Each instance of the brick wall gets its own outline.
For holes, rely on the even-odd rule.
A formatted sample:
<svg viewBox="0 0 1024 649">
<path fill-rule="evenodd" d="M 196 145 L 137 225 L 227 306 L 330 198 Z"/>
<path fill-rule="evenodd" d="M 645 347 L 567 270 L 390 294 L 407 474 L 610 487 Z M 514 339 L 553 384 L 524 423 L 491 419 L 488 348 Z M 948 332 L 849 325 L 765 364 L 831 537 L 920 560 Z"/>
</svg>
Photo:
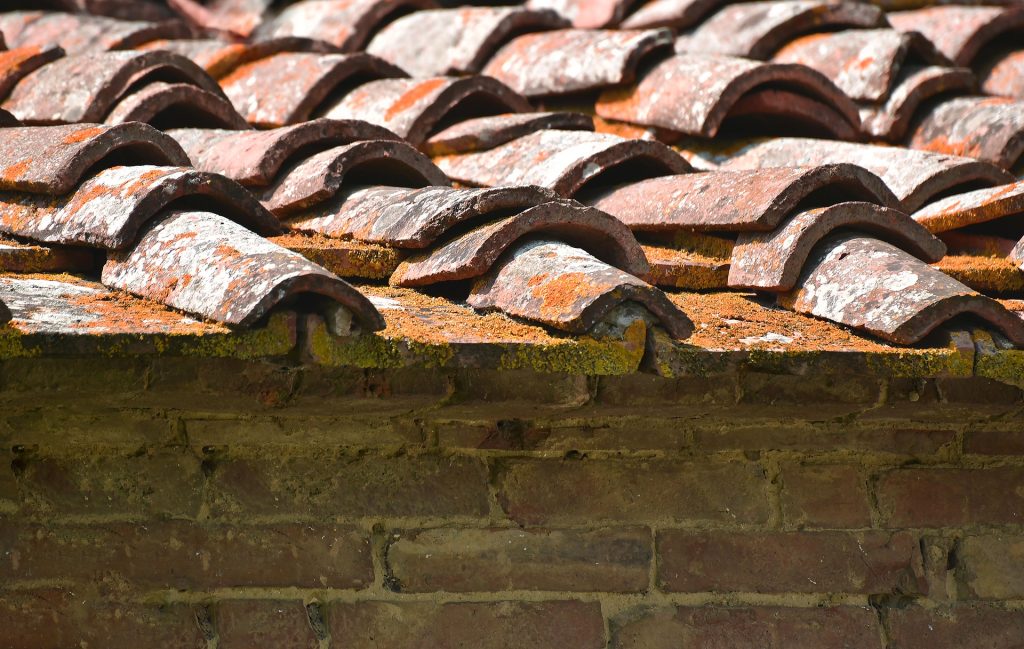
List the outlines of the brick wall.
<svg viewBox="0 0 1024 649">
<path fill-rule="evenodd" d="M 798 377 L 752 373 L 668 380 L 643 375 L 601 379 L 507 372 L 355 371 L 228 361 L 27 359 L 3 363 L 0 408 L 0 649 L 87 647 L 329 648 L 674 649 L 685 648 L 1018 648 L 1024 636 L 1024 443 L 1019 390 L 983 379 L 907 380 L 855 375 Z"/>
</svg>

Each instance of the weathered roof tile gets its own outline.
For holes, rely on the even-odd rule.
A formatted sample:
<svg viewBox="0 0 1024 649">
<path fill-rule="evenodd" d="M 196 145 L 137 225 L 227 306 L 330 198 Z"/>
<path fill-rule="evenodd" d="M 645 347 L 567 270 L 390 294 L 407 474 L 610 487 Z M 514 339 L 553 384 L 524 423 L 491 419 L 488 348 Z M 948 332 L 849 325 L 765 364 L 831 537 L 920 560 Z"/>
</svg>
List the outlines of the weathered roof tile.
<svg viewBox="0 0 1024 649">
<path fill-rule="evenodd" d="M 909 146 L 923 150 L 969 157 L 996 164 L 1008 170 L 1013 168 L 1024 153 L 1024 103 L 1005 98 L 985 97 L 957 97 L 938 103 L 918 120 L 908 139 Z"/>
<path fill-rule="evenodd" d="M 104 121 L 110 124 L 118 124 L 128 122 L 145 122 L 160 128 L 187 127 L 202 127 L 241 130 L 250 129 L 249 125 L 226 98 L 194 85 L 183 83 L 169 83 L 157 81 L 149 83 L 139 91 L 127 96 L 111 109 Z"/>
<path fill-rule="evenodd" d="M 752 111 L 770 117 L 774 115 L 806 122 L 848 139 L 856 138 L 859 128 L 859 114 L 855 104 L 821 74 L 803 66 L 762 63 L 730 56 L 688 54 L 669 57 L 650 68 L 634 86 L 606 91 L 596 104 L 596 113 L 603 118 L 660 128 L 691 135 L 714 137 L 728 116 Z M 773 101 L 777 94 L 781 102 Z"/>
<path fill-rule="evenodd" d="M 474 286 L 467 302 L 479 309 L 497 309 L 514 316 L 521 317 L 572 333 L 585 333 L 621 303 L 638 302 L 657 317 L 671 336 L 682 339 L 689 336 L 693 328 L 692 323 L 662 292 L 631 275 L 605 264 L 582 250 L 566 244 L 541 240 L 521 244 L 508 252 Z"/>
<path fill-rule="evenodd" d="M 152 40 L 187 37 L 190 31 L 179 21 L 148 22 L 123 20 L 86 14 L 35 12 L 14 12 L 9 14 L 0 14 L 0 28 L 9 47 L 46 47 L 59 46 L 69 54 L 75 54 L 132 48 Z"/>
<path fill-rule="evenodd" d="M 866 3 L 829 0 L 770 0 L 728 4 L 706 19 L 690 32 L 679 37 L 675 44 L 678 52 L 731 55 L 759 59 L 768 59 L 781 47 L 794 38 L 813 32 L 833 31 L 841 27 L 873 28 L 887 25 L 885 14 L 875 6 Z"/>
<path fill-rule="evenodd" d="M 508 43 L 495 54 L 483 69 L 483 74 L 497 78 L 519 93 L 529 97 L 558 95 L 605 88 L 631 82 L 642 59 L 651 53 L 669 47 L 671 35 L 667 30 L 617 30 L 595 31 L 576 29 L 567 29 L 522 35 Z"/>
<path fill-rule="evenodd" d="M 920 33 L 930 40 L 938 49 L 957 65 L 971 66 L 975 58 L 985 46 L 1007 32 L 1024 29 L 1024 11 L 1020 7 L 970 6 L 964 5 L 936 6 L 913 10 L 892 12 L 888 14 L 890 23 L 899 30 Z"/>
<path fill-rule="evenodd" d="M 977 84 L 974 74 L 968 69 L 939 66 L 905 66 L 897 80 L 896 84 L 887 100 L 881 104 L 861 106 L 862 131 L 867 135 L 891 142 L 902 142 L 918 113 L 919 108 L 929 100 L 940 96 L 975 92 Z"/>
<path fill-rule="evenodd" d="M 1024 180 L 1023 181 L 979 189 L 956 194 L 938 200 L 923 207 L 912 214 L 913 218 L 931 232 L 945 232 L 1024 213 Z M 1024 237 L 1023 228 L 1016 238 Z"/>
<path fill-rule="evenodd" d="M 353 287 L 298 254 L 276 245 L 229 220 L 209 212 L 170 212 L 153 221 L 132 249 L 110 256 L 101 275 L 104 284 L 148 298 L 201 317 L 233 325 L 250 326 L 258 322 L 280 303 L 303 294 L 319 296 L 335 301 L 348 309 L 366 330 L 383 329 L 383 320 L 370 301 Z"/>
<path fill-rule="evenodd" d="M 648 0 L 639 6 L 622 20 L 621 27 L 628 29 L 640 29 L 662 27 L 685 28 L 698 23 L 714 10 L 725 4 L 725 0 Z"/>
<path fill-rule="evenodd" d="M 542 31 L 566 26 L 567 22 L 551 10 L 531 10 L 518 7 L 467 7 L 452 9 L 424 10 L 405 15 L 382 29 L 367 46 L 366 51 L 396 65 L 416 77 L 478 73 L 493 54 L 512 37 L 530 31 Z"/>
<path fill-rule="evenodd" d="M 465 184 L 486 187 L 508 185 L 535 185 L 549 189 L 562 196 L 571 197 L 589 181 L 612 169 L 628 170 L 649 177 L 690 171 L 690 165 L 676 152 L 659 143 L 621 138 L 610 134 L 578 131 L 545 130 L 526 135 L 486 151 L 438 157 L 435 162 L 452 179 Z"/>
<path fill-rule="evenodd" d="M 204 3 L 197 0 L 166 0 L 170 6 L 192 24 L 203 29 L 221 31 L 243 37 L 248 37 L 261 20 L 265 11 L 269 8 L 274 0 L 214 0 Z"/>
<path fill-rule="evenodd" d="M 526 6 L 532 9 L 552 11 L 570 21 L 574 27 L 588 29 L 611 27 L 621 22 L 631 5 L 636 4 L 635 0 L 527 0 Z"/>
<path fill-rule="evenodd" d="M 593 118 L 584 114 L 568 112 L 538 112 L 536 113 L 511 113 L 463 120 L 431 136 L 421 147 L 429 155 L 435 156 L 476 151 L 489 149 L 534 132 L 544 130 L 594 130 Z"/>
<path fill-rule="evenodd" d="M 432 0 L 302 0 L 284 8 L 278 15 L 262 23 L 255 31 L 254 36 L 258 39 L 286 36 L 296 36 L 325 41 L 347 52 L 360 50 L 389 18 L 400 12 L 434 7 Z"/>
</svg>

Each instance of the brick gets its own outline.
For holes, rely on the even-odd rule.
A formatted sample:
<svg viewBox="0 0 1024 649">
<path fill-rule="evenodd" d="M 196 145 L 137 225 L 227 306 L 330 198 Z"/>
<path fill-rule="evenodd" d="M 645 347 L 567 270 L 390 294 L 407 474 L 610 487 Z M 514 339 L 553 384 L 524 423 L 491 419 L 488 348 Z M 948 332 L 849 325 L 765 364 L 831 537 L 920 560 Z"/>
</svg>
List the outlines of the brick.
<svg viewBox="0 0 1024 649">
<path fill-rule="evenodd" d="M 217 604 L 215 616 L 218 641 L 217 649 L 248 649 L 277 647 L 283 649 L 317 649 L 319 641 L 309 622 L 304 604 L 298 601 L 256 600 L 227 600 Z"/>
<path fill-rule="evenodd" d="M 690 415 L 707 411 L 711 407 L 731 406 L 736 402 L 735 376 L 689 376 L 671 379 L 643 373 L 636 373 L 631 375 L 599 377 L 595 401 L 599 413 L 620 411 L 627 414 L 635 414 L 640 407 L 665 417 Z"/>
<path fill-rule="evenodd" d="M 197 624 L 194 611 L 184 605 L 151 606 L 107 601 L 95 595 L 51 589 L 5 594 L 0 601 L 0 649 L 66 649 L 70 647 L 101 647 L 105 649 L 136 649 L 140 647 L 159 647 L 163 649 L 201 649 L 206 647 L 206 641 Z"/>
<path fill-rule="evenodd" d="M 108 453 L 97 454 L 95 450 L 83 449 L 73 456 L 49 457 L 31 456 L 25 457 L 21 479 L 26 499 L 25 512 L 29 514 L 60 515 L 92 515 L 115 514 L 140 516 L 151 515 L 181 517 L 196 516 L 201 505 L 203 478 L 199 459 L 186 450 L 178 449 L 153 450 L 131 455 Z"/>
<path fill-rule="evenodd" d="M 923 590 L 923 567 L 918 542 L 907 533 L 781 532 L 750 533 L 667 530 L 660 533 L 658 539 L 658 579 L 664 590 L 676 592 L 732 591 L 737 592 L 835 592 L 877 594 L 893 592 L 918 593 Z"/>
<path fill-rule="evenodd" d="M 963 588 L 969 597 L 983 599 L 1024 599 L 1024 536 L 1000 535 L 969 536 L 961 540 L 958 554 Z"/>
<path fill-rule="evenodd" d="M 480 416 L 490 418 L 498 411 L 503 418 L 527 418 L 582 406 L 592 398 L 588 377 L 578 375 L 537 373 L 530 370 L 459 369 L 454 376 L 454 393 L 440 413 L 448 417 Z M 500 409 L 496 410 L 496 404 L 500 404 Z"/>
<path fill-rule="evenodd" d="M 934 427 L 907 428 L 905 422 L 892 426 L 854 424 L 823 426 L 804 421 L 785 421 L 784 413 L 779 412 L 774 419 L 757 422 L 741 422 L 709 418 L 695 423 L 694 447 L 707 451 L 756 450 L 827 451 L 840 449 L 862 452 L 874 452 L 915 457 L 931 456 L 955 440 L 955 431 Z"/>
<path fill-rule="evenodd" d="M 149 362 L 140 358 L 104 358 L 100 363 L 93 356 L 71 357 L 54 357 L 10 358 L 0 363 L 3 391 L 0 403 L 7 405 L 24 404 L 37 409 L 41 403 L 59 402 L 64 406 L 75 404 L 137 407 L 138 396 L 145 390 Z"/>
<path fill-rule="evenodd" d="M 282 413 L 303 416 L 362 416 L 380 414 L 390 418 L 406 412 L 411 412 L 442 404 L 450 398 L 453 390 L 449 376 L 434 369 L 414 368 L 397 368 L 385 370 L 366 370 L 349 367 L 327 367 L 320 365 L 307 365 L 300 368 L 301 378 L 292 399 Z"/>
<path fill-rule="evenodd" d="M 409 602 L 395 603 L 375 602 L 339 603 L 332 606 L 329 612 L 331 634 L 333 639 L 345 638 L 345 649 L 417 649 L 429 647 L 470 647 L 480 649 L 604 649 L 606 642 L 600 603 L 564 600 L 541 602 L 478 602 L 457 603 Z"/>
<path fill-rule="evenodd" d="M 756 404 L 777 407 L 791 406 L 803 410 L 806 417 L 820 411 L 830 415 L 836 407 L 873 405 L 880 396 L 880 382 L 876 377 L 847 374 L 824 374 L 809 382 L 806 376 L 748 371 L 740 374 L 741 404 Z"/>
<path fill-rule="evenodd" d="M 0 452 L 0 514 L 7 514 L 12 513 L 18 510 L 20 506 L 20 498 L 18 484 L 11 466 L 13 455 L 5 452 Z"/>
<path fill-rule="evenodd" d="M 648 589 L 652 548 L 651 533 L 645 527 L 595 531 L 498 529 L 438 529 L 400 533 L 387 551 L 388 563 L 403 592 L 451 591 L 456 592 L 518 590 L 636 592 Z"/>
<path fill-rule="evenodd" d="M 890 611 L 889 616 L 890 649 L 963 649 L 969 647 L 973 649 L 1019 649 L 1024 635 L 1024 610 L 1002 610 L 987 606 L 959 606 L 950 608 L 925 610 L 917 607 Z"/>
<path fill-rule="evenodd" d="M 295 587 L 363 588 L 373 581 L 369 540 L 357 530 L 345 526 L 281 524 L 254 526 L 204 525 L 182 521 L 63 526 L 26 525 L 0 520 L 0 581 L 58 580 L 74 583 L 88 583 L 104 575 L 116 575 L 133 585 L 149 588 Z"/>
<path fill-rule="evenodd" d="M 141 446 L 160 446 L 175 442 L 176 433 L 170 421 L 157 413 L 140 410 L 109 410 L 93 404 L 87 404 L 79 408 L 53 408 L 37 410 L 6 412 L 0 427 L 0 438 L 6 446 L 26 446 L 62 450 L 71 445 L 87 445 L 91 447 L 109 447 L 135 450 Z"/>
<path fill-rule="evenodd" d="M 419 445 L 423 443 L 422 433 L 416 426 L 391 420 L 383 421 L 378 417 L 303 417 L 274 417 L 201 419 L 187 420 L 185 426 L 189 441 L 196 448 L 211 446 L 257 446 L 261 448 L 281 446 L 315 446 L 322 448 L 350 446 L 364 448 Z"/>
<path fill-rule="evenodd" d="M 1020 524 L 1024 521 L 1024 467 L 989 467 L 980 469 L 938 468 L 912 468 L 895 470 L 878 478 L 876 488 L 878 506 L 884 520 L 890 527 L 953 527 L 971 524 L 993 525 Z"/>
<path fill-rule="evenodd" d="M 154 359 L 147 392 L 140 401 L 150 407 L 170 407 L 178 409 L 185 405 L 192 411 L 216 413 L 224 412 L 250 413 L 282 408 L 292 401 L 299 378 L 299 371 L 287 365 L 271 362 L 256 362 L 227 358 L 182 358 L 161 357 Z"/>
<path fill-rule="evenodd" d="M 964 436 L 964 451 L 969 454 L 990 455 L 1024 455 L 1024 431 L 1016 425 L 1012 430 L 1001 430 L 997 428 L 974 430 L 968 430 Z"/>
<path fill-rule="evenodd" d="M 766 491 L 767 483 L 763 472 L 756 464 L 743 462 L 698 462 L 667 460 L 585 460 L 512 460 L 503 465 L 499 478 L 499 502 L 511 518 L 523 524 L 572 523 L 590 523 L 594 521 L 719 521 L 731 523 L 764 523 L 769 515 Z"/>
<path fill-rule="evenodd" d="M 503 420 L 491 423 L 450 421 L 429 423 L 430 428 L 436 432 L 441 448 L 463 448 L 509 450 L 549 450 L 572 451 L 603 450 L 657 450 L 678 451 L 691 446 L 690 426 L 676 419 L 658 419 L 647 417 L 610 417 L 576 423 L 557 422 L 541 425 L 521 420 Z"/>
<path fill-rule="evenodd" d="M 780 496 L 783 515 L 787 524 L 803 527 L 850 528 L 868 527 L 871 523 L 866 486 L 855 467 L 846 465 L 806 465 L 796 462 L 786 462 L 782 464 L 782 484 Z"/>
<path fill-rule="evenodd" d="M 667 607 L 632 611 L 613 619 L 611 649 L 676 649 L 682 647 L 707 647 L 735 649 L 785 649 L 794 648 L 835 649 L 881 649 L 881 638 L 876 614 L 868 607 L 807 608 L 763 607 L 726 608 L 712 607 Z"/>
<path fill-rule="evenodd" d="M 333 455 L 326 456 L 302 455 L 267 458 L 225 458 L 217 461 L 209 486 L 211 516 L 247 519 L 253 515 L 272 515 L 305 516 L 320 520 L 325 516 L 357 517 L 444 517 L 459 516 L 486 517 L 489 512 L 488 474 L 484 463 L 476 458 L 433 454 L 388 456 L 376 455 Z"/>
</svg>

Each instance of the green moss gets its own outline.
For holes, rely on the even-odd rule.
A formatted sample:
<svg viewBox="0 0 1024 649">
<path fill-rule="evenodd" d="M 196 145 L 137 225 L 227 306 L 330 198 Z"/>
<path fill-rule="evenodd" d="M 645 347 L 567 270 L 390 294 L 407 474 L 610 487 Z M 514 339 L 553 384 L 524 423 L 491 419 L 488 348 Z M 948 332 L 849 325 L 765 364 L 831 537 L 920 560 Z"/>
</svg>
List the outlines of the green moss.
<svg viewBox="0 0 1024 649">
<path fill-rule="evenodd" d="M 1006 384 L 1024 388 L 1024 351 L 1014 350 L 1002 350 L 985 354 L 978 356 L 975 372 L 979 376 L 992 379 Z"/>
<path fill-rule="evenodd" d="M 265 327 L 225 334 L 215 334 L 185 339 L 180 343 L 169 338 L 157 338 L 156 344 L 158 353 L 165 353 L 172 350 L 186 356 L 191 356 L 248 359 L 282 356 L 291 352 L 295 345 L 295 314 L 281 312 L 271 316 Z"/>
<path fill-rule="evenodd" d="M 547 345 L 510 345 L 500 358 L 499 369 L 530 369 L 538 372 L 583 375 L 610 375 L 627 374 L 637 371 L 643 356 L 646 338 L 646 324 L 638 320 L 629 326 L 624 333 L 622 340 L 598 340 L 588 337 Z"/>
<path fill-rule="evenodd" d="M 37 347 L 29 348 L 24 345 L 22 334 L 9 327 L 0 328 L 0 359 L 39 356 L 42 351 Z"/>
<path fill-rule="evenodd" d="M 917 378 L 925 378 L 945 376 L 967 377 L 973 375 L 974 365 L 972 356 L 960 353 L 952 349 L 935 349 L 931 350 L 913 350 L 885 353 L 869 353 L 865 355 L 866 362 L 869 368 L 878 373 L 896 377 Z"/>
<path fill-rule="evenodd" d="M 427 367 L 443 367 L 449 364 L 455 356 L 455 352 L 449 344 L 429 344 L 405 340 L 386 338 L 378 334 L 369 334 L 354 336 L 347 338 L 337 338 L 330 334 L 324 324 L 320 323 L 309 332 L 309 349 L 313 357 L 318 363 L 328 366 L 347 366 L 363 368 L 394 368 L 412 365 Z"/>
</svg>

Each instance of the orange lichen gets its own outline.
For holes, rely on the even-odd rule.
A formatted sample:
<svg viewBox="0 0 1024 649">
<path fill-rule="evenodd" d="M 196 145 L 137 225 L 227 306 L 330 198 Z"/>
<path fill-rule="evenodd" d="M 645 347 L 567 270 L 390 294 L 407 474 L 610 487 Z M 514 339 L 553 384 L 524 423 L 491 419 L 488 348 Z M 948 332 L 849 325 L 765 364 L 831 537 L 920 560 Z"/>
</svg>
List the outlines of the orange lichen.
<svg viewBox="0 0 1024 649">
<path fill-rule="evenodd" d="M 406 92 L 393 103 L 385 113 L 385 120 L 391 120 L 396 115 L 408 109 L 424 98 L 428 96 L 439 87 L 447 83 L 447 80 L 443 78 L 427 79 Z"/>
<path fill-rule="evenodd" d="M 71 144 L 81 142 L 89 139 L 104 132 L 105 128 L 103 127 L 91 127 L 78 130 L 66 136 L 63 140 L 63 144 Z"/>
</svg>

